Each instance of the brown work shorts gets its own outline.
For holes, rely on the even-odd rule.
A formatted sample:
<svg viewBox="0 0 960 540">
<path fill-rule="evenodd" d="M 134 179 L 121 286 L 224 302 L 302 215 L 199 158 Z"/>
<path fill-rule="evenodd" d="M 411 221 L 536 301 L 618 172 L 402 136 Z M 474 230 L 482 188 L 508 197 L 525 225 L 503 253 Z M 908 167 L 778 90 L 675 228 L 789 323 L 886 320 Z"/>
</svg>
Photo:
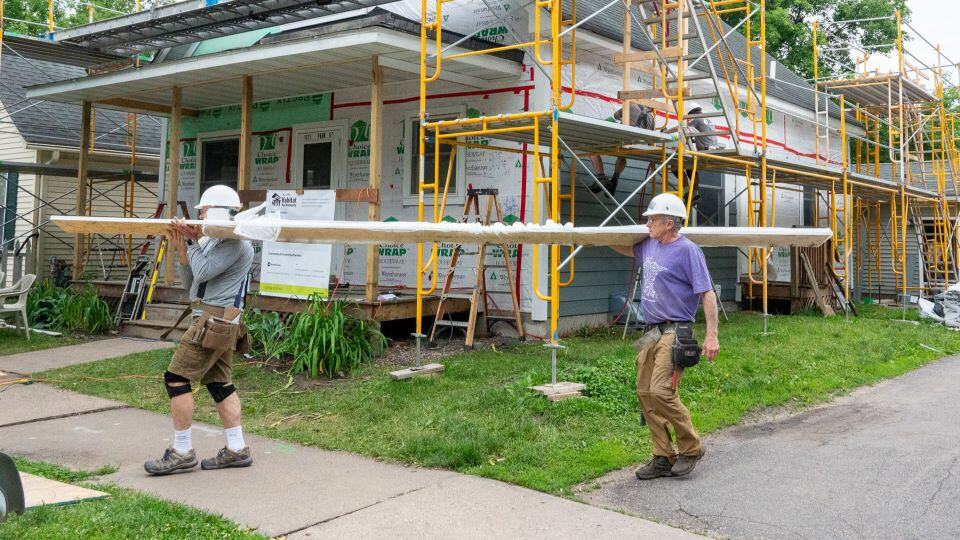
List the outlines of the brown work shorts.
<svg viewBox="0 0 960 540">
<path fill-rule="evenodd" d="M 229 350 L 221 351 L 212 350 L 201 347 L 196 339 L 203 326 L 207 316 L 223 317 L 224 308 L 202 304 L 203 315 L 194 317 L 192 323 L 184 333 L 169 365 L 168 371 L 204 385 L 215 382 L 224 383 L 232 383 L 232 367 L 233 351 Z"/>
</svg>

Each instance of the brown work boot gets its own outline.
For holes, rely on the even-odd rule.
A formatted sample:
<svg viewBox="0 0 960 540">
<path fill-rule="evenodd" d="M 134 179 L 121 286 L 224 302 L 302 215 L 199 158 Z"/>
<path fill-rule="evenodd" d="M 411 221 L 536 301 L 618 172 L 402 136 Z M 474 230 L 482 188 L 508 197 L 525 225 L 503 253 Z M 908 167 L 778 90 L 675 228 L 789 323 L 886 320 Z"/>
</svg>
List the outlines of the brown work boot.
<svg viewBox="0 0 960 540">
<path fill-rule="evenodd" d="M 178 472 L 185 472 L 197 466 L 196 452 L 192 449 L 185 453 L 180 453 L 171 447 L 166 449 L 162 457 L 155 460 L 149 460 L 144 463 L 144 470 L 151 475 L 166 475 Z"/>
<path fill-rule="evenodd" d="M 647 464 L 636 471 L 636 477 L 640 480 L 647 480 L 662 477 L 672 476 L 671 467 L 671 463 L 668 458 L 661 456 L 654 456 Z"/>
<path fill-rule="evenodd" d="M 253 461 L 251 456 L 249 447 L 245 447 L 239 451 L 234 452 L 226 447 L 223 447 L 214 458 L 203 459 L 201 463 L 201 469 L 208 470 L 236 467 L 247 467 L 251 465 Z"/>
<path fill-rule="evenodd" d="M 678 458 L 671 471 L 673 476 L 677 477 L 686 475 L 693 471 L 697 463 L 705 454 L 705 449 L 701 448 L 699 454 L 691 456 L 681 455 Z"/>
</svg>

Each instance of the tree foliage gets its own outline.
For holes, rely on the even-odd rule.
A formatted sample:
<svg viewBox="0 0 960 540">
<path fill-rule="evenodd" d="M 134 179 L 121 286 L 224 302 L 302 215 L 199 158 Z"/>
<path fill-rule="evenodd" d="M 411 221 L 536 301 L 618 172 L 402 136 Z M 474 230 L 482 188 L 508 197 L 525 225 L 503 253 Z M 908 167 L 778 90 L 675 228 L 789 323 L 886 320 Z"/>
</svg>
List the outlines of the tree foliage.
<svg viewBox="0 0 960 540">
<path fill-rule="evenodd" d="M 53 0 L 53 16 L 55 29 L 60 29 L 78 26 L 90 22 L 91 12 L 94 21 L 115 17 L 134 12 L 136 8 L 136 0 Z M 4 0 L 5 32 L 34 36 L 42 36 L 48 33 L 49 0 Z M 152 1 L 144 0 L 141 4 L 141 9 L 147 9 L 153 5 L 168 3 L 161 0 Z"/>
<path fill-rule="evenodd" d="M 875 54 L 885 54 L 893 50 L 897 34 L 895 11 L 900 10 L 906 22 L 909 16 L 906 0 L 766 0 L 766 35 L 768 52 L 793 71 L 808 79 L 813 77 L 812 21 L 819 21 L 820 27 L 818 41 L 821 47 L 838 47 L 846 45 L 851 47 L 851 51 L 824 51 L 821 55 L 819 65 L 819 77 L 832 76 L 854 69 L 853 55 L 860 55 L 856 48 L 867 48 Z M 737 24 L 742 20 L 743 14 L 729 14 L 724 17 L 729 24 Z M 840 21 L 877 18 L 882 16 L 884 20 L 845 23 Z M 753 32 L 759 32 L 759 24 L 753 24 Z"/>
</svg>

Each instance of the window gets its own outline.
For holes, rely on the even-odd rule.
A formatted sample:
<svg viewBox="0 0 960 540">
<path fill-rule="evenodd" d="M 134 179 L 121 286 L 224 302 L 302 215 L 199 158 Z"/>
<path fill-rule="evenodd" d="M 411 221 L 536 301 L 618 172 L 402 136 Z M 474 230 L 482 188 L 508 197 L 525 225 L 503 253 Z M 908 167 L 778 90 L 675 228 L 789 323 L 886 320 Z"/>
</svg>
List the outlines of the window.
<svg viewBox="0 0 960 540">
<path fill-rule="evenodd" d="M 302 187 L 305 189 L 331 189 L 331 183 L 332 151 L 333 147 L 332 140 L 326 142 L 308 143 L 303 145 L 302 150 Z"/>
<path fill-rule="evenodd" d="M 804 188 L 804 192 L 802 198 L 802 226 L 809 227 L 815 226 L 814 219 L 815 210 L 814 205 L 816 196 L 814 190 L 810 188 Z"/>
<path fill-rule="evenodd" d="M 696 222 L 697 226 L 726 226 L 725 213 L 725 208 L 723 175 L 716 173 L 707 173 L 700 171 L 697 180 L 699 185 L 697 189 L 699 200 L 695 205 Z"/>
<path fill-rule="evenodd" d="M 408 122 L 409 130 L 405 143 L 411 149 L 409 153 L 410 157 L 407 166 L 407 188 L 405 194 L 405 203 L 414 203 L 418 200 L 419 190 L 419 134 L 420 124 L 419 119 L 413 118 Z M 459 186 L 465 171 L 464 160 L 458 156 L 455 160 L 450 182 L 448 194 L 448 202 L 458 198 L 461 192 Z M 434 179 L 434 169 L 435 145 L 432 139 L 428 138 L 425 145 L 424 162 L 424 183 L 432 183 Z M 453 150 L 453 146 L 441 144 L 439 160 L 439 186 L 438 191 L 442 193 Z M 447 120 L 457 118 L 458 114 L 447 114 L 431 117 L 431 121 Z M 427 189 L 426 194 L 432 194 Z"/>
<path fill-rule="evenodd" d="M 19 177 L 19 172 L 9 172 L 5 174 L 0 174 L 0 196 L 4 202 L 3 206 L 2 216 L 4 224 L 2 228 L 3 244 L 6 249 L 13 249 L 16 232 L 17 193 Z"/>
<path fill-rule="evenodd" d="M 202 141 L 201 168 L 201 177 L 200 194 L 208 188 L 214 185 L 226 185 L 236 189 L 237 184 L 239 157 L 239 138 Z"/>
</svg>

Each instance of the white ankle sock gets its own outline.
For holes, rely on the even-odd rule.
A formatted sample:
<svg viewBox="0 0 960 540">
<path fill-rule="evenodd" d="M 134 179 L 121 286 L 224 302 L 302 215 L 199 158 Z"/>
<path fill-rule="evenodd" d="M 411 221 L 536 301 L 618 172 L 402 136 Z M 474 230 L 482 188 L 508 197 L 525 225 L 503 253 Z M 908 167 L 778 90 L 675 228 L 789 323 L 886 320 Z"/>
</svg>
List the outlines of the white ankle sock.
<svg viewBox="0 0 960 540">
<path fill-rule="evenodd" d="M 192 449 L 192 427 L 189 427 L 185 430 L 180 431 L 174 430 L 174 440 L 173 449 L 180 453 L 185 453 Z"/>
<path fill-rule="evenodd" d="M 226 447 L 230 450 L 236 452 L 241 450 L 246 446 L 244 442 L 242 430 L 242 426 L 238 426 L 231 428 L 225 428 L 225 433 L 227 441 Z"/>
</svg>

